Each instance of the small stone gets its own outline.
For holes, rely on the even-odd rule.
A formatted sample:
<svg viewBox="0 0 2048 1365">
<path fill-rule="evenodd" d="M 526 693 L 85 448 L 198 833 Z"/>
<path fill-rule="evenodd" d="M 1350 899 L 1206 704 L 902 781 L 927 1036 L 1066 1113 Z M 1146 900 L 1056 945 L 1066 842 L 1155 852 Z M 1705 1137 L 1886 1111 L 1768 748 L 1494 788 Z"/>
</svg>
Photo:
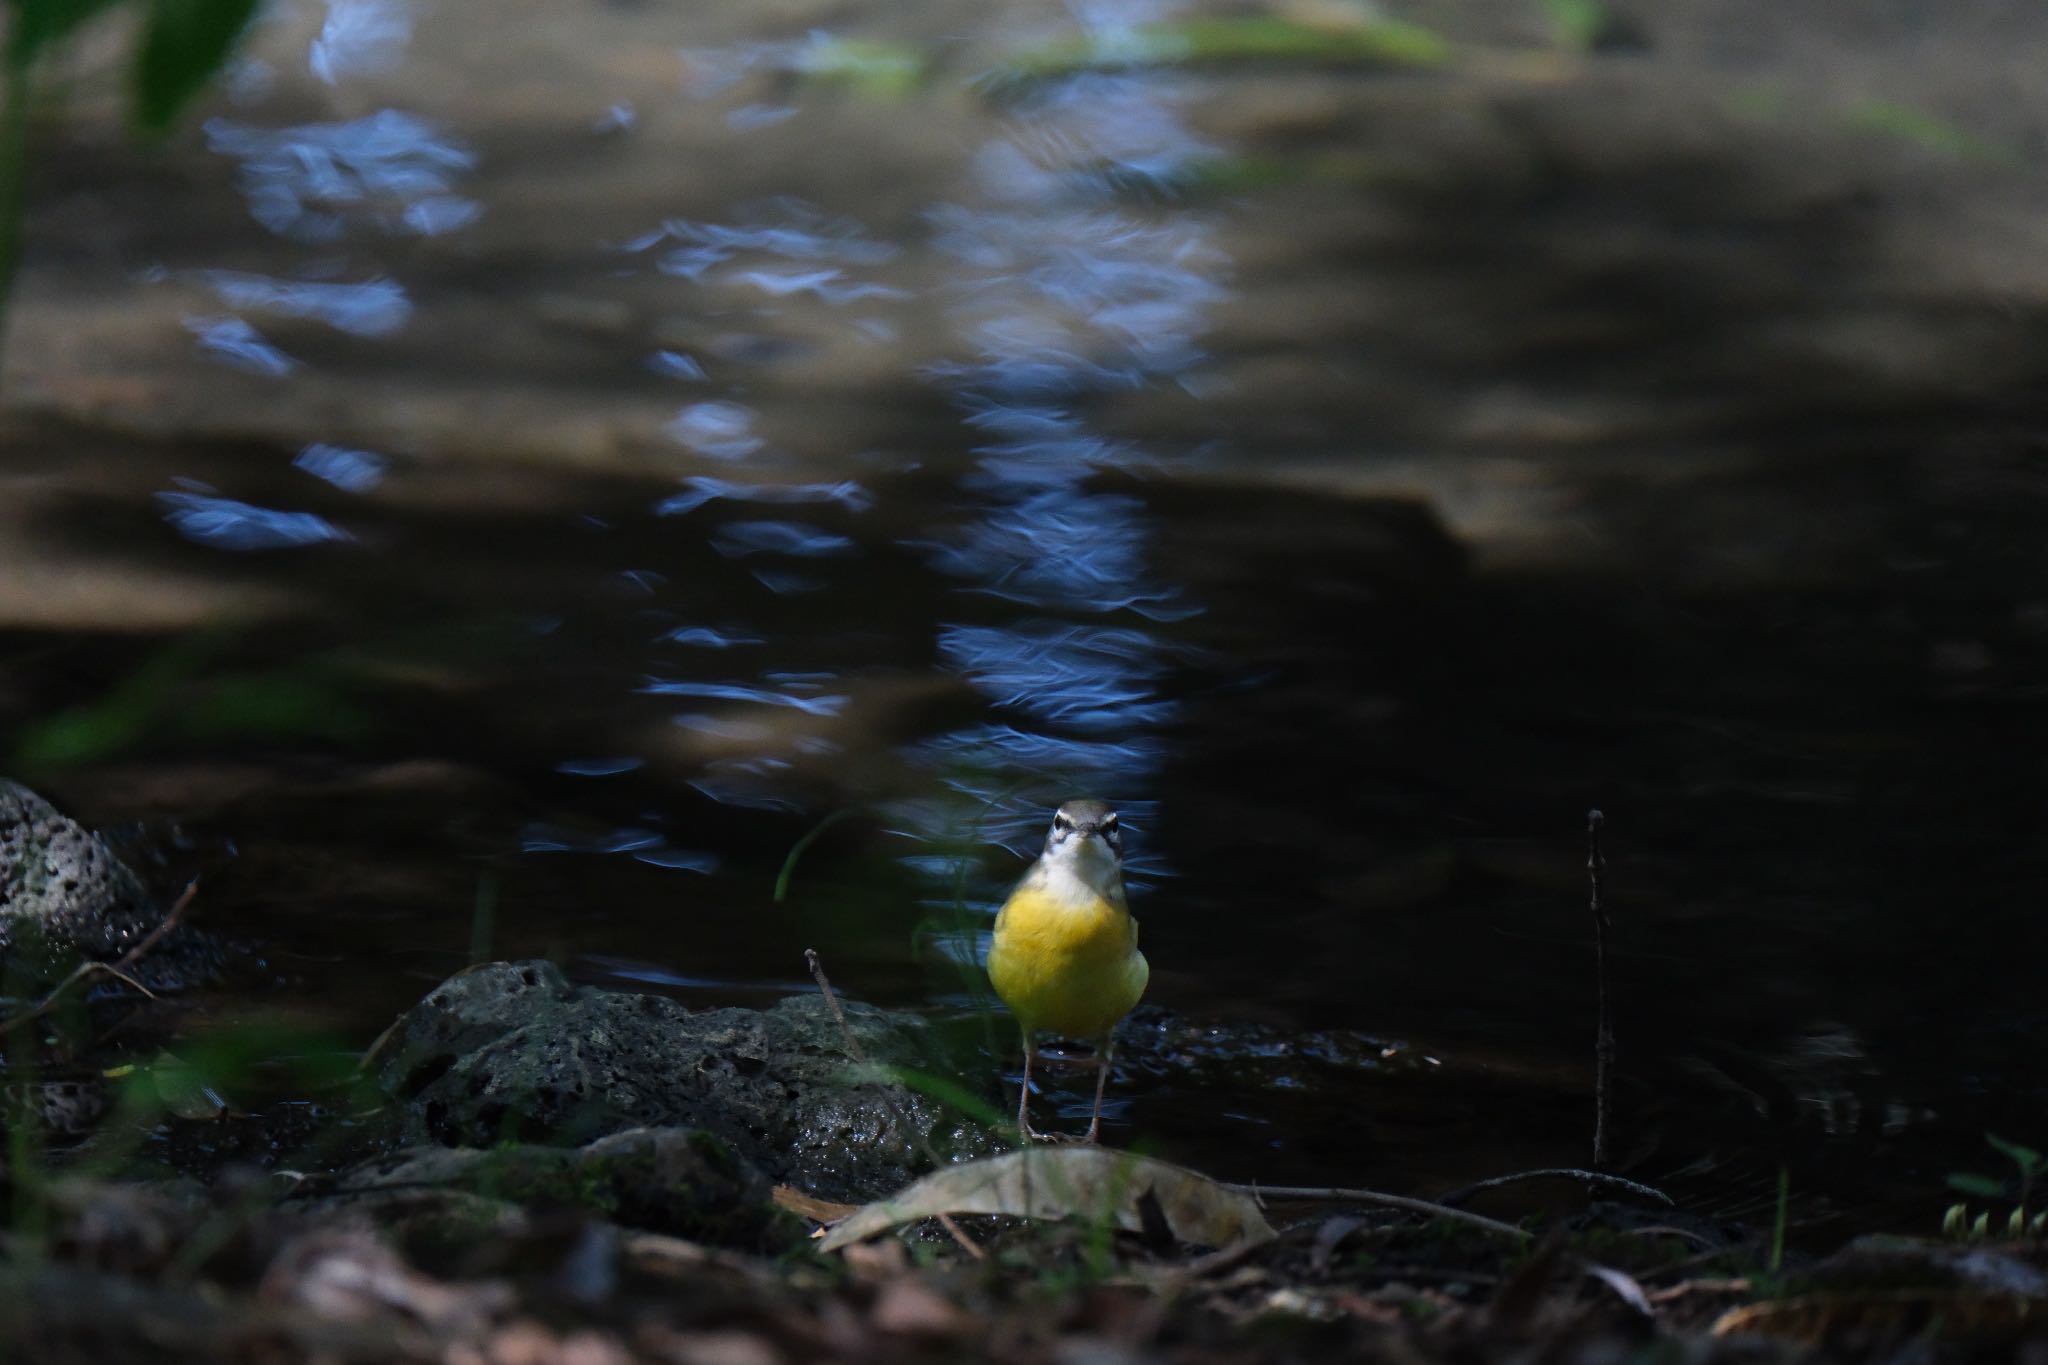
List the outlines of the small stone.
<svg viewBox="0 0 2048 1365">
<path fill-rule="evenodd" d="M 145 935 L 153 922 L 148 896 L 139 879 L 114 855 L 99 837 L 62 814 L 28 787 L 0 778 L 0 954 L 15 944 L 25 926 L 34 925 L 48 944 L 92 957 L 114 957 Z"/>
</svg>

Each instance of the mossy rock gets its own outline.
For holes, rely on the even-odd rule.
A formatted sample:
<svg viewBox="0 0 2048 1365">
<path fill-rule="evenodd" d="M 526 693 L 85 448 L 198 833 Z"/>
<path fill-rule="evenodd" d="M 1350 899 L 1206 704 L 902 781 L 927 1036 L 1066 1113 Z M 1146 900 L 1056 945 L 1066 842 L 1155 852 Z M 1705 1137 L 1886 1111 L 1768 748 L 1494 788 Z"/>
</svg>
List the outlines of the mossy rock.
<svg viewBox="0 0 2048 1365">
<path fill-rule="evenodd" d="M 489 963 L 456 975 L 431 992 L 374 1047 L 367 1062 L 384 1092 L 402 1105 L 405 1140 L 459 1147 L 491 1147 L 508 1141 L 564 1146 L 639 1127 L 680 1127 L 708 1132 L 770 1177 L 826 1198 L 861 1199 L 898 1188 L 943 1159 L 995 1150 L 993 1135 L 885 1076 L 884 1067 L 952 1074 L 924 1020 L 860 1005 L 846 1006 L 847 1023 L 873 1067 L 849 1063 L 843 1033 L 820 996 L 793 997 L 765 1010 L 734 1008 L 693 1011 L 665 997 L 575 987 L 551 963 Z"/>
</svg>

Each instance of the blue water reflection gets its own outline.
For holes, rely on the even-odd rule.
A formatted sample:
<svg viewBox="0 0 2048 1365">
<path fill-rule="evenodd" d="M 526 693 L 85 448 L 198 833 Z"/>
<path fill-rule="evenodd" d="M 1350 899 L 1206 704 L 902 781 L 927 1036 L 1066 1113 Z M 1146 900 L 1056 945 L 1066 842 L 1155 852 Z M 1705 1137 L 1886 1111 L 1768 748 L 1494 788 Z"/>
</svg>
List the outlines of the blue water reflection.
<svg viewBox="0 0 2048 1365">
<path fill-rule="evenodd" d="M 798 710 L 812 715 L 831 716 L 843 709 L 850 698 L 843 695 L 797 696 L 787 692 L 735 683 L 716 683 L 685 679 L 666 679 L 650 678 L 641 683 L 640 692 L 652 695 L 700 698 L 747 703 Z"/>
<path fill-rule="evenodd" d="M 241 552 L 298 547 L 353 539 L 347 532 L 314 513 L 275 510 L 225 498 L 194 492 L 159 492 L 155 498 L 167 522 L 185 538 L 214 548 Z"/>
<path fill-rule="evenodd" d="M 433 237 L 466 226 L 482 213 L 479 205 L 455 192 L 459 178 L 475 166 L 475 155 L 426 121 L 389 108 L 361 119 L 266 130 L 215 118 L 205 124 L 210 149 L 240 161 L 240 185 L 253 217 L 274 233 L 315 243 L 339 240 L 351 225 L 366 225 L 385 232 Z"/>
<path fill-rule="evenodd" d="M 862 511 L 872 506 L 872 500 L 859 484 L 847 480 L 818 483 L 784 485 L 744 484 L 707 476 L 693 476 L 684 481 L 686 491 L 656 504 L 656 514 L 666 516 L 684 515 L 712 502 L 722 500 L 779 504 L 833 503 L 854 511 Z"/>
<path fill-rule="evenodd" d="M 798 522 L 761 520 L 727 523 L 712 535 L 711 544 L 722 554 L 734 558 L 766 553 L 805 558 L 841 556 L 855 552 L 855 543 L 848 537 L 822 532 Z"/>
<path fill-rule="evenodd" d="M 939 641 L 941 657 L 987 692 L 994 707 L 1019 710 L 1055 727 L 1110 733 L 1131 726 L 1157 725 L 1170 717 L 1172 707 L 1156 698 L 1154 689 L 1166 669 L 1155 639 L 1139 629 L 1046 622 L 1009 627 L 953 626 L 942 629 Z"/>
<path fill-rule="evenodd" d="M 330 86 L 348 76 L 385 74 L 398 66 L 412 37 L 413 7 L 409 0 L 328 0 L 327 12 L 318 35 L 308 47 L 308 68 Z"/>
<path fill-rule="evenodd" d="M 374 453 L 322 443 L 312 443 L 303 448 L 293 461 L 295 467 L 344 491 L 354 493 L 368 492 L 383 481 L 387 461 Z"/>
<path fill-rule="evenodd" d="M 1004 134 L 973 158 L 980 198 L 936 206 L 928 215 L 935 247 L 960 267 L 950 310 L 966 354 L 933 369 L 973 436 L 974 469 L 961 480 L 980 508 L 949 534 L 912 544 L 963 591 L 1026 609 L 1012 619 L 963 621 L 940 628 L 938 653 L 1002 715 L 917 745 L 916 754 L 957 798 L 903 802 L 895 812 L 919 836 L 996 844 L 1018 858 L 1037 851 L 1049 803 L 1082 792 L 1114 799 L 1134 832 L 1130 870 L 1138 879 L 1167 870 L 1143 839 L 1176 705 L 1168 693 L 1174 648 L 1159 632 L 1201 608 L 1151 567 L 1150 514 L 1138 498 L 1089 486 L 1101 471 L 1138 472 L 1159 457 L 1095 429 L 1089 411 L 1094 395 L 1164 383 L 1182 385 L 1201 363 L 1208 313 L 1227 296 L 1227 259 L 1195 213 L 1133 210 L 1119 195 L 1135 177 L 1166 183 L 1216 150 L 1181 126 L 1169 77 L 1091 74 L 1046 84 L 1016 104 Z M 1111 47 L 1130 24 L 1158 18 L 1153 7 L 1106 3 L 1078 16 L 1088 39 Z M 971 932 L 942 950 L 965 961 L 979 949 Z"/>
<path fill-rule="evenodd" d="M 879 265 L 899 255 L 898 246 L 870 238 L 861 226 L 847 219 L 828 219 L 803 202 L 785 198 L 762 209 L 763 222 L 726 224 L 670 219 L 657 230 L 623 244 L 627 253 L 643 252 L 665 244 L 673 244 L 655 262 L 662 273 L 702 282 L 714 268 L 739 260 L 766 258 L 764 265 L 794 261 L 835 262 L 842 266 Z M 777 278 L 758 268 L 752 272 L 735 272 L 733 279 L 747 273 Z M 840 279 L 840 271 L 830 270 L 825 278 Z"/>
<path fill-rule="evenodd" d="M 684 407 L 667 427 L 667 433 L 681 444 L 696 452 L 716 459 L 735 460 L 753 454 L 765 445 L 765 440 L 752 431 L 753 412 L 740 404 L 723 401 L 705 401 Z"/>
<path fill-rule="evenodd" d="M 225 303 L 234 306 L 320 321 L 342 331 L 365 337 L 385 337 L 402 329 L 410 319 L 413 307 L 402 286 L 382 278 L 359 283 L 321 283 L 281 280 L 248 273 L 215 270 L 206 272 L 206 278 Z"/>
<path fill-rule="evenodd" d="M 189 316 L 183 319 L 184 326 L 194 334 L 202 350 L 227 366 L 249 373 L 281 378 L 297 368 L 297 362 L 289 355 L 268 341 L 250 324 L 241 318 Z"/>
</svg>

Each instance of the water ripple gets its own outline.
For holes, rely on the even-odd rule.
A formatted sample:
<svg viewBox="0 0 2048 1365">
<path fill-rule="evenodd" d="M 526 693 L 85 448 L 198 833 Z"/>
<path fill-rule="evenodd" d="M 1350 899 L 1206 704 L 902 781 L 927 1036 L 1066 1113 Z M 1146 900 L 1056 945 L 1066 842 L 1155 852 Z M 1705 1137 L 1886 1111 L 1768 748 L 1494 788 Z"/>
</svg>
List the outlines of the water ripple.
<svg viewBox="0 0 2048 1365">
<path fill-rule="evenodd" d="M 659 637 L 666 642 L 713 649 L 724 649 L 766 643 L 763 637 L 701 626 L 676 627 Z"/>
<path fill-rule="evenodd" d="M 241 161 L 240 185 L 254 217 L 273 232 L 310 241 L 333 241 L 340 237 L 352 217 L 386 230 L 431 235 L 463 226 L 481 210 L 453 192 L 456 179 L 475 165 L 475 155 L 422 119 L 388 109 L 360 119 L 268 130 L 215 118 L 204 124 L 210 148 Z"/>
<path fill-rule="evenodd" d="M 282 377 L 296 368 L 297 361 L 269 342 L 251 325 L 241 318 L 188 317 L 183 319 L 184 325 L 195 335 L 203 349 L 232 368 L 272 377 Z"/>
<path fill-rule="evenodd" d="M 787 485 L 737 483 L 708 476 L 694 476 L 685 480 L 685 491 L 659 502 L 654 509 L 659 516 L 684 515 L 715 500 L 726 500 L 782 504 L 835 503 L 855 512 L 865 511 L 872 506 L 872 499 L 857 482 L 842 481 Z"/>
<path fill-rule="evenodd" d="M 303 448 L 293 461 L 294 466 L 346 492 L 363 493 L 375 488 L 384 478 L 386 463 L 385 458 L 370 452 L 350 449 L 323 443 L 313 443 Z"/>
<path fill-rule="evenodd" d="M 410 319 L 413 307 L 403 288 L 391 280 L 378 279 L 359 283 L 315 283 L 281 280 L 254 274 L 216 270 L 205 272 L 205 277 L 225 302 L 237 307 L 260 309 L 319 321 L 356 336 L 383 337 L 401 330 Z"/>
<path fill-rule="evenodd" d="M 735 701 L 795 709 L 812 715 L 825 716 L 837 715 L 850 699 L 843 695 L 799 697 L 782 692 L 739 684 L 721 684 L 682 679 L 647 678 L 638 690 L 645 694 Z"/>
<path fill-rule="evenodd" d="M 942 657 L 990 695 L 996 706 L 1023 710 L 1046 722 L 1072 729 L 1100 732 L 1160 723 L 1170 715 L 1170 705 L 1157 699 L 1154 687 L 1165 671 L 1156 640 L 1147 633 L 1130 629 L 1047 622 L 1006 627 L 956 625 L 943 628 L 938 641 Z"/>
<path fill-rule="evenodd" d="M 765 440 L 752 432 L 753 411 L 741 405 L 723 401 L 707 401 L 684 407 L 665 429 L 670 436 L 697 453 L 723 460 L 739 459 L 755 452 L 765 444 Z"/>
<path fill-rule="evenodd" d="M 349 534 L 316 514 L 269 509 L 235 500 L 189 492 L 160 492 L 154 496 L 167 521 L 185 538 L 214 548 L 240 552 L 297 547 L 326 542 L 353 540 Z"/>
<path fill-rule="evenodd" d="M 807 558 L 826 557 L 850 554 L 855 550 L 855 543 L 847 537 L 823 532 L 801 523 L 782 521 L 762 520 L 729 523 L 719 528 L 710 541 L 719 553 L 735 558 L 765 553 Z"/>
<path fill-rule="evenodd" d="M 397 68 L 413 33 L 413 6 L 400 0 L 328 0 L 327 12 L 320 31 L 308 47 L 308 65 L 313 74 L 331 86 L 344 76 L 381 74 Z"/>
</svg>

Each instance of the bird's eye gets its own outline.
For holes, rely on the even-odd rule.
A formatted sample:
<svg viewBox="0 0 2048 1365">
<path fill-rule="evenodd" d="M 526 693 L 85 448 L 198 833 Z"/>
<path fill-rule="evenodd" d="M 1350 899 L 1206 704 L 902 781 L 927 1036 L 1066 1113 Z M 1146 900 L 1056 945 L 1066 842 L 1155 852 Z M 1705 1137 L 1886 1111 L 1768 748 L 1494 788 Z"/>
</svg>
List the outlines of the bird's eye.
<svg viewBox="0 0 2048 1365">
<path fill-rule="evenodd" d="M 1101 827 L 1105 833 L 1113 834 L 1119 832 L 1118 819 L 1115 814 L 1111 814 L 1102 822 Z"/>
<path fill-rule="evenodd" d="M 1070 819 L 1063 814 L 1056 814 L 1053 823 L 1055 830 L 1065 831 L 1072 827 L 1072 823 Z"/>
</svg>

